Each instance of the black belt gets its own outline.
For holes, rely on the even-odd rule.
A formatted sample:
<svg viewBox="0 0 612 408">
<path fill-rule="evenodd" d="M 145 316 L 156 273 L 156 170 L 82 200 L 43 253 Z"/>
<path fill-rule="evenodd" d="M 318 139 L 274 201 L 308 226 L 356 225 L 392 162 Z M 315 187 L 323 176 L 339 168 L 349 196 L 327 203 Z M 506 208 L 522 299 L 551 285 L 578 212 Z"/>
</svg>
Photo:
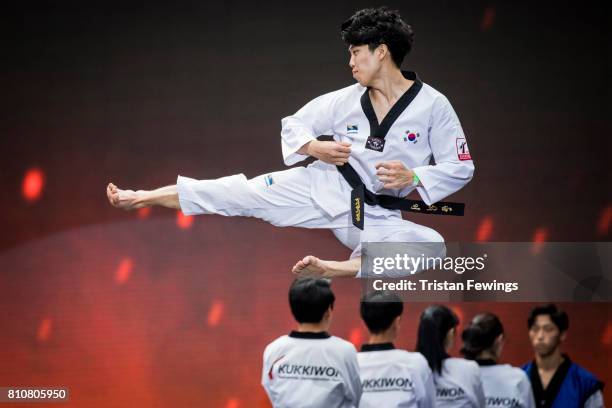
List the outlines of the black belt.
<svg viewBox="0 0 612 408">
<path fill-rule="evenodd" d="M 465 203 L 443 202 L 439 202 L 429 205 L 420 200 L 411 200 L 399 197 L 381 194 L 376 194 L 368 190 L 356 171 L 348 162 L 342 166 L 336 166 L 340 173 L 352 189 L 351 196 L 351 212 L 353 225 L 362 230 L 364 229 L 364 202 L 372 206 L 377 205 L 387 209 L 438 215 L 445 215 L 464 216 Z"/>
</svg>

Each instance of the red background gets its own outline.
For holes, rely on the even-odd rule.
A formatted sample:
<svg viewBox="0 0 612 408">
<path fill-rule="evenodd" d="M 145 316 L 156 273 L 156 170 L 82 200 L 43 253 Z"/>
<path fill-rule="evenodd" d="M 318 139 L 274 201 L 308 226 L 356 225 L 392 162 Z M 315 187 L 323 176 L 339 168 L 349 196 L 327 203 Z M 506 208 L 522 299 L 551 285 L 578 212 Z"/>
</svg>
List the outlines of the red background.
<svg viewBox="0 0 612 408">
<path fill-rule="evenodd" d="M 338 259 L 349 254 L 329 232 L 294 229 L 278 229 L 255 220 L 209 216 L 195 217 L 189 229 L 180 228 L 174 218 L 141 219 L 134 213 L 117 222 L 75 229 L 52 235 L 3 253 L 0 259 L 2 270 L 2 286 L 0 330 L 0 384 L 13 386 L 36 385 L 59 385 L 71 388 L 71 405 L 86 407 L 139 406 L 185 406 L 236 407 L 266 406 L 267 400 L 259 384 L 262 353 L 266 344 L 295 327 L 287 303 L 287 290 L 292 278 L 287 267 L 306 252 Z M 572 303 L 560 305 L 570 314 L 570 330 L 564 349 L 572 359 L 587 368 L 608 384 L 611 380 L 609 367 L 612 348 L 611 303 Z M 527 336 L 526 319 L 532 303 L 455 303 L 450 305 L 464 322 L 480 311 L 491 311 L 500 315 L 508 337 L 502 360 L 518 366 L 533 358 Z M 331 332 L 358 345 L 366 339 L 366 332 L 358 313 L 360 289 L 358 280 L 342 279 L 332 283 L 337 299 Z M 398 346 L 413 350 L 418 316 L 428 304 L 407 302 Z M 607 387 L 606 398 L 612 397 Z"/>
</svg>

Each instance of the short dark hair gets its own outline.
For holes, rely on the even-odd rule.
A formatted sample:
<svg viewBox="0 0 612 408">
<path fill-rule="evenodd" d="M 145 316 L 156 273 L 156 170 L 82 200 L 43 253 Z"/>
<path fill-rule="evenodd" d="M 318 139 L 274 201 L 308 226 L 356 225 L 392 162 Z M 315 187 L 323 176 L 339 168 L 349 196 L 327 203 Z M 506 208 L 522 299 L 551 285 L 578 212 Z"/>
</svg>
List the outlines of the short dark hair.
<svg viewBox="0 0 612 408">
<path fill-rule="evenodd" d="M 412 28 L 403 20 L 398 11 L 390 10 L 386 7 L 361 9 L 341 24 L 341 34 L 343 41 L 351 45 L 368 45 L 371 52 L 381 44 L 386 44 L 390 51 L 392 59 L 397 66 L 400 67 L 405 57 L 412 49 L 414 38 L 414 34 Z"/>
<path fill-rule="evenodd" d="M 491 313 L 480 313 L 473 318 L 467 327 L 463 330 L 462 334 L 463 346 L 460 351 L 466 358 L 474 360 L 482 352 L 491 348 L 498 336 L 504 333 L 503 325 L 498 317 Z"/>
<path fill-rule="evenodd" d="M 459 320 L 455 313 L 447 307 L 442 305 L 433 305 L 424 310 L 420 318 L 416 350 L 424 356 L 433 372 L 437 373 L 441 373 L 443 361 L 449 357 L 445 349 L 445 340 L 449 331 L 458 325 Z"/>
<path fill-rule="evenodd" d="M 331 289 L 329 280 L 321 278 L 309 278 L 297 278 L 292 284 L 289 290 L 289 300 L 291 311 L 295 319 L 300 323 L 320 323 L 325 313 L 334 303 L 335 297 Z"/>
<path fill-rule="evenodd" d="M 556 305 L 552 304 L 542 306 L 538 306 L 532 309 L 529 316 L 527 321 L 529 330 L 533 325 L 538 315 L 548 315 L 553 323 L 556 325 L 560 332 L 564 332 L 568 330 L 569 326 L 569 318 L 566 312 L 558 309 Z"/>
<path fill-rule="evenodd" d="M 403 303 L 397 294 L 391 292 L 377 291 L 373 291 L 363 295 L 360 306 L 360 313 L 363 320 L 371 333 L 376 334 L 383 332 L 390 327 L 395 318 L 401 315 L 403 311 Z"/>
</svg>

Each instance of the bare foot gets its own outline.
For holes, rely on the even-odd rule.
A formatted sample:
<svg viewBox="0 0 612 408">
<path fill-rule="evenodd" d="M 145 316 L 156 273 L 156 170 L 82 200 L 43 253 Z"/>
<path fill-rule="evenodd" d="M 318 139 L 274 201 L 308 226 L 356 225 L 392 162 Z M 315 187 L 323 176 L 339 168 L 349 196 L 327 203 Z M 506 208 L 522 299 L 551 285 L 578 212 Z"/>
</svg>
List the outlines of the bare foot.
<svg viewBox="0 0 612 408">
<path fill-rule="evenodd" d="M 298 261 L 292 269 L 292 272 L 297 275 L 308 277 L 322 277 L 326 278 L 343 277 L 355 277 L 359 272 L 361 265 L 361 257 L 357 257 L 344 261 L 334 261 L 322 260 L 316 257 L 309 255 Z"/>
<path fill-rule="evenodd" d="M 301 260 L 296 263 L 292 269 L 292 273 L 305 277 L 331 277 L 330 272 L 329 263 L 316 257 L 310 255 L 305 257 Z"/>
<path fill-rule="evenodd" d="M 120 208 L 126 210 L 133 210 L 147 206 L 141 201 L 141 191 L 125 190 L 120 189 L 112 183 L 109 183 L 107 187 L 107 196 L 110 204 L 117 208 Z"/>
</svg>

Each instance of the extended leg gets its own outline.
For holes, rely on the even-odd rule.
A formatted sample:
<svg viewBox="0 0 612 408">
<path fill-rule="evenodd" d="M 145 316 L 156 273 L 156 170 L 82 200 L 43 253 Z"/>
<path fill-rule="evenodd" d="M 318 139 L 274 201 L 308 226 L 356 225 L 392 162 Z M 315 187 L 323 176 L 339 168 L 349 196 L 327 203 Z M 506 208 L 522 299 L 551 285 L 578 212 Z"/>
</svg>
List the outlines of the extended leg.
<svg viewBox="0 0 612 408">
<path fill-rule="evenodd" d="M 161 206 L 174 209 L 180 209 L 185 215 L 214 214 L 229 216 L 243 216 L 259 218 L 276 226 L 290 226 L 310 228 L 336 228 L 346 224 L 342 220 L 334 219 L 316 206 L 310 195 L 310 174 L 307 168 L 300 167 L 262 175 L 249 180 L 242 173 L 213 180 L 199 180 L 178 176 L 177 184 L 150 191 L 140 190 L 121 190 L 112 183 L 107 186 L 108 201 L 115 207 L 130 210 L 151 206 Z"/>
</svg>

